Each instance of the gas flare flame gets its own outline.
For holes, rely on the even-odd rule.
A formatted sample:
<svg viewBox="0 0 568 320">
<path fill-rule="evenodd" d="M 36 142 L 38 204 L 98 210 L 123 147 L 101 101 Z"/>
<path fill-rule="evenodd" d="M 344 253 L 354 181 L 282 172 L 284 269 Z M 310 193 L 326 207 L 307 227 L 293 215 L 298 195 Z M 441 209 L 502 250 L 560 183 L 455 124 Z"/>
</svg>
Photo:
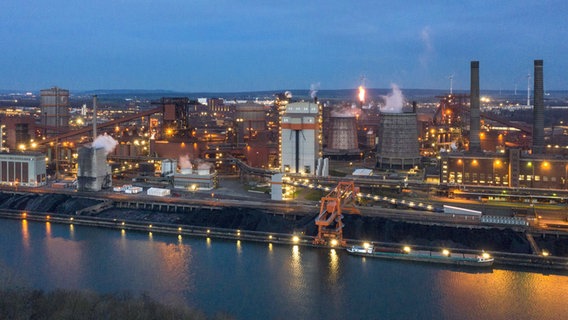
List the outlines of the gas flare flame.
<svg viewBox="0 0 568 320">
<path fill-rule="evenodd" d="M 359 86 L 359 95 L 358 93 L 359 100 L 360 102 L 364 102 L 365 100 L 365 88 L 363 86 Z"/>
</svg>

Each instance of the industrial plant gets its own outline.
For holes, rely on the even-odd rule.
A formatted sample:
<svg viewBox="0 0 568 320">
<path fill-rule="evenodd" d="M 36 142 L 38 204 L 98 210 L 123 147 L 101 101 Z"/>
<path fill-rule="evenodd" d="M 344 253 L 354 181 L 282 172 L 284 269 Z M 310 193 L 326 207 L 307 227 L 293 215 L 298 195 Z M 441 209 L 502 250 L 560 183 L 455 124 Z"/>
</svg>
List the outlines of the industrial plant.
<svg viewBox="0 0 568 320">
<path fill-rule="evenodd" d="M 219 186 L 219 176 L 236 174 L 259 183 L 273 183 L 272 199 L 288 199 L 294 191 L 290 178 L 299 177 L 314 178 L 331 176 L 339 168 L 366 169 L 367 175 L 404 178 L 412 171 L 416 183 L 447 196 L 515 200 L 565 201 L 568 190 L 567 130 L 561 122 L 545 129 L 545 92 L 542 60 L 534 60 L 534 105 L 524 107 L 506 98 L 492 100 L 480 94 L 479 61 L 471 61 L 470 93 L 449 93 L 437 97 L 437 101 L 409 101 L 395 84 L 385 96 L 359 86 L 352 100 L 318 98 L 315 90 L 307 97 L 294 97 L 291 92 L 276 93 L 263 99 L 245 99 L 165 97 L 143 101 L 129 99 L 120 106 L 114 106 L 104 97 L 94 95 L 77 98 L 69 90 L 54 87 L 40 91 L 39 96 L 26 95 L 26 108 L 4 108 L 0 114 L 2 140 L 0 176 L 2 184 L 23 186 L 64 185 L 86 192 L 109 190 L 114 185 L 137 183 L 146 187 L 162 187 L 184 191 L 213 190 Z M 502 113 L 529 108 L 533 110 L 531 123 L 513 120 Z M 408 185 L 393 181 L 396 187 Z"/>
</svg>

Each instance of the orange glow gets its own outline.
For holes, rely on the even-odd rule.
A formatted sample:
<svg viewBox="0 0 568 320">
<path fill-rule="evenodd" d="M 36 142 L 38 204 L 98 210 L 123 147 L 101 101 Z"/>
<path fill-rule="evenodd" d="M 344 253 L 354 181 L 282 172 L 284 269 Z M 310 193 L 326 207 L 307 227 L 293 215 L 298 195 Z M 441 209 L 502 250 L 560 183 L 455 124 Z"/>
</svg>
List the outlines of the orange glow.
<svg viewBox="0 0 568 320">
<path fill-rule="evenodd" d="M 548 168 L 550 165 L 550 163 L 545 161 L 545 162 L 542 163 L 542 165 L 544 168 Z"/>
<path fill-rule="evenodd" d="M 26 219 L 22 220 L 22 231 L 23 243 L 26 249 L 30 248 L 29 247 L 29 238 L 28 223 Z"/>
<path fill-rule="evenodd" d="M 366 92 L 364 88 L 362 87 L 364 86 L 359 86 L 359 92 L 358 96 L 360 101 L 363 102 L 365 101 L 365 96 Z"/>
</svg>

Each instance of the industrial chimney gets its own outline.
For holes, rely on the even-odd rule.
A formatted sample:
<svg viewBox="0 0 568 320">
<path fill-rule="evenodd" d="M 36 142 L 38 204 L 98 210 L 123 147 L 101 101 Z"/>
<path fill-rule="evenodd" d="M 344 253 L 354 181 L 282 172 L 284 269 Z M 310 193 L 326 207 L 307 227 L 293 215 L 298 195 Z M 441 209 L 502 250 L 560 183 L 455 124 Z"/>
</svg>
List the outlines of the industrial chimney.
<svg viewBox="0 0 568 320">
<path fill-rule="evenodd" d="M 471 61 L 471 69 L 470 92 L 470 133 L 469 152 L 476 153 L 481 152 L 480 139 L 480 97 L 479 74 L 479 61 Z"/>
<path fill-rule="evenodd" d="M 543 60 L 534 60 L 534 92 L 533 115 L 533 143 L 532 150 L 533 154 L 540 154 L 544 153 L 545 146 L 544 135 L 544 98 L 543 75 Z"/>
<path fill-rule="evenodd" d="M 97 137 L 97 95 L 93 95 L 93 117 L 92 121 L 93 131 L 93 141 L 95 141 Z"/>
</svg>

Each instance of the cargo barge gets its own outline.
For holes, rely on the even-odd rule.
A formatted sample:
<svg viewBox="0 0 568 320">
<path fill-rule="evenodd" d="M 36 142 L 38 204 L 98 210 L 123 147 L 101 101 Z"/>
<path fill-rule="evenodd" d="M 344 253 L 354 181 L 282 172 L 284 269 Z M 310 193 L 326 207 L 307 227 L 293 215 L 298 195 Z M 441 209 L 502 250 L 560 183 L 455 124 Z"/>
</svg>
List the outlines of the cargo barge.
<svg viewBox="0 0 568 320">
<path fill-rule="evenodd" d="M 411 261 L 444 264 L 448 264 L 460 266 L 490 267 L 493 265 L 494 259 L 488 253 L 484 252 L 480 254 L 452 253 L 446 249 L 440 252 L 419 250 L 415 251 L 406 246 L 401 249 L 385 247 L 376 247 L 372 245 L 367 245 L 363 246 L 353 246 L 346 249 L 348 253 L 355 255 L 369 257 Z"/>
</svg>

